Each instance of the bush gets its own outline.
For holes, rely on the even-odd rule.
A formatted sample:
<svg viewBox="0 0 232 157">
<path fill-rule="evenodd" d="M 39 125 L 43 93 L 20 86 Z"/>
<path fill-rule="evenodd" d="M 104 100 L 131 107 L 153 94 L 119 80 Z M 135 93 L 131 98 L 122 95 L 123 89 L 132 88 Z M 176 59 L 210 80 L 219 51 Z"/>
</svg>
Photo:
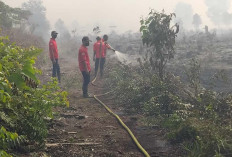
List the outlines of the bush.
<svg viewBox="0 0 232 157">
<path fill-rule="evenodd" d="M 3 150 L 9 150 L 11 148 L 16 147 L 22 143 L 23 141 L 24 143 L 25 137 L 23 136 L 18 136 L 18 134 L 16 133 L 9 132 L 3 127 L 1 127 L 0 132 L 0 156 L 8 157 L 8 156 L 10 157 L 10 155 L 9 155 Z"/>
<path fill-rule="evenodd" d="M 181 83 L 179 78 L 172 75 L 167 75 L 163 81 L 157 76 L 149 72 L 145 73 L 140 67 L 132 67 L 125 65 L 116 65 L 111 69 L 110 76 L 107 83 L 114 89 L 114 93 L 118 103 L 122 103 L 127 110 L 132 113 L 139 113 L 144 115 L 148 120 L 150 126 L 152 122 L 166 129 L 167 138 L 174 144 L 177 143 L 182 143 L 183 147 L 187 152 L 189 156 L 229 156 L 232 152 L 232 131 L 231 127 L 232 119 L 232 95 L 225 94 L 199 88 L 198 89 L 199 94 L 196 94 L 193 89 L 193 93 L 191 93 L 188 86 Z"/>
<path fill-rule="evenodd" d="M 41 72 L 33 66 L 35 62 L 37 55 L 42 51 L 33 47 L 27 48 L 23 48 L 13 45 L 9 43 L 6 37 L 0 37 L 0 105 L 0 117 L 1 127 L 5 128 L 10 131 L 16 132 L 21 136 L 22 134 L 29 143 L 42 144 L 47 134 L 47 127 L 45 119 L 49 117 L 53 118 L 52 107 L 56 106 L 65 105 L 69 105 L 67 98 L 67 92 L 61 90 L 57 85 L 57 81 L 53 80 L 45 85 L 40 85 L 40 81 L 35 77 Z M 0 136 L 0 141 L 4 141 L 6 139 L 5 136 Z M 3 150 L 5 149 L 3 146 Z"/>
<path fill-rule="evenodd" d="M 184 141 L 188 141 L 193 142 L 196 138 L 198 134 L 198 132 L 196 128 L 187 124 L 183 124 L 185 125 L 180 126 L 177 131 L 169 133 L 168 136 L 169 140 L 172 140 L 170 141 L 175 143 L 177 142 L 180 143 Z"/>
</svg>

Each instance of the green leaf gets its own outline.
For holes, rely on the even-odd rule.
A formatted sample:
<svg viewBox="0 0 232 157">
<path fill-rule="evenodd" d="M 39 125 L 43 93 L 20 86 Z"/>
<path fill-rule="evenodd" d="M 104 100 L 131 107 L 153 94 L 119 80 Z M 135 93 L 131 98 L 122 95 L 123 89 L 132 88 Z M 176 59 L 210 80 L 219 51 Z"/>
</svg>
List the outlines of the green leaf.
<svg viewBox="0 0 232 157">
<path fill-rule="evenodd" d="M 23 71 L 22 69 L 23 74 L 32 79 L 35 81 L 37 81 L 37 79 L 35 75 L 35 71 L 32 65 L 34 64 L 34 60 L 30 60 L 26 62 L 23 67 Z"/>
<path fill-rule="evenodd" d="M 23 79 L 21 74 L 15 73 L 14 73 L 10 75 L 8 79 L 10 82 L 15 83 L 15 84 L 17 87 L 22 89 L 22 88 L 26 87 L 26 85 L 24 79 Z"/>
<path fill-rule="evenodd" d="M 2 71 L 2 64 L 0 62 L 0 71 Z"/>
<path fill-rule="evenodd" d="M 143 25 L 140 27 L 140 32 L 142 32 L 146 27 L 147 26 Z"/>
<path fill-rule="evenodd" d="M 0 151 L 0 156 L 3 157 L 13 157 L 5 152 L 6 151 L 0 150 Z"/>
</svg>

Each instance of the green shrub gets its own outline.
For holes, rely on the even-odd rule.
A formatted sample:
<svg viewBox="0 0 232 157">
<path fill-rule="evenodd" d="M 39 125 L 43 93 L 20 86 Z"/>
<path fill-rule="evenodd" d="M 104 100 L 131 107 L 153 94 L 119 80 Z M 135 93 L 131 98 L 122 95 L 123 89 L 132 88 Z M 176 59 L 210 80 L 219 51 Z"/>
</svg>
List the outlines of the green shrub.
<svg viewBox="0 0 232 157">
<path fill-rule="evenodd" d="M 108 83 L 114 90 L 115 97 L 117 98 L 118 103 L 123 104 L 127 111 L 134 113 L 142 113 L 147 119 L 147 125 L 158 125 L 165 128 L 167 137 L 173 144 L 181 143 L 189 156 L 229 156 L 232 152 L 232 130 L 231 126 L 232 120 L 232 95 L 225 94 L 212 91 L 199 88 L 197 94 L 194 89 L 192 94 L 188 86 L 181 83 L 179 78 L 172 75 L 167 75 L 162 82 L 159 77 L 149 72 L 145 73 L 140 67 L 132 67 L 125 65 L 116 65 L 111 69 L 110 76 Z"/>
<path fill-rule="evenodd" d="M 169 139 L 173 142 L 177 142 L 179 143 L 185 141 L 194 141 L 196 138 L 198 134 L 198 132 L 196 128 L 187 124 L 183 124 L 185 125 L 181 125 L 178 129 L 177 131 L 169 133 L 168 135 Z"/>
<path fill-rule="evenodd" d="M 9 132 L 3 127 L 1 127 L 0 132 L 0 156 L 8 157 L 9 155 L 9 157 L 11 156 L 4 151 L 5 150 L 10 150 L 8 149 L 16 147 L 25 141 L 25 137 L 23 136 L 18 136 L 18 134 L 16 133 Z"/>
<path fill-rule="evenodd" d="M 13 45 L 8 42 L 7 38 L 0 37 L 0 117 L 1 127 L 7 128 L 7 130 L 15 132 L 21 136 L 22 134 L 29 143 L 35 143 L 42 144 L 47 134 L 47 125 L 45 119 L 49 117 L 52 118 L 53 116 L 52 108 L 55 106 L 66 105 L 68 106 L 69 104 L 67 100 L 67 92 L 61 90 L 57 85 L 57 81 L 53 80 L 45 85 L 40 85 L 40 81 L 35 77 L 41 72 L 33 66 L 35 62 L 37 55 L 42 51 L 33 47 L 24 49 L 20 47 Z M 0 135 L 0 140 L 4 141 L 5 137 Z M 4 153 L 3 151 L 0 153 Z"/>
</svg>

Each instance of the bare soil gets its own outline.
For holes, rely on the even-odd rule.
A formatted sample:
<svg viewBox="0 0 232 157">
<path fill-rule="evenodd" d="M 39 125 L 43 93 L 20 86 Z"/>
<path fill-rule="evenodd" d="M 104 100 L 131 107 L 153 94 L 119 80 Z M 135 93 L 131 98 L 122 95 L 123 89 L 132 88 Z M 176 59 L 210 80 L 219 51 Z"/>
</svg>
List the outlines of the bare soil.
<svg viewBox="0 0 232 157">
<path fill-rule="evenodd" d="M 111 115 L 106 109 L 93 98 L 83 98 L 80 86 L 81 86 L 82 79 L 81 74 L 76 67 L 79 77 L 79 87 L 69 90 L 69 94 L 70 108 L 59 108 L 55 109 L 60 113 L 53 121 L 50 127 L 46 146 L 47 144 L 46 153 L 55 157 L 67 156 L 71 157 L 86 156 L 116 157 L 120 156 L 127 157 L 137 157 L 144 156 L 136 146 L 127 132 L 119 123 L 116 118 Z M 175 148 L 166 141 L 164 137 L 164 131 L 158 127 L 145 127 L 140 120 L 143 116 L 139 115 L 130 115 L 124 112 L 123 108 L 115 103 L 115 101 L 108 95 L 99 97 L 99 99 L 109 107 L 114 112 L 119 115 L 125 124 L 129 127 L 145 150 L 152 156 L 179 156 L 179 148 Z M 97 87 L 90 84 L 89 89 L 90 93 L 99 95 L 107 91 L 103 87 L 104 78 L 96 80 Z M 68 64 L 67 60 L 63 59 L 60 64 L 65 72 L 63 77 L 73 70 L 73 65 Z"/>
<path fill-rule="evenodd" d="M 93 98 L 83 98 L 81 88 L 82 76 L 77 67 L 77 63 L 73 64 L 76 59 L 64 59 L 60 59 L 60 64 L 62 76 L 61 88 L 69 91 L 69 96 L 70 108 L 64 108 L 58 107 L 53 110 L 57 113 L 54 119 L 49 123 L 49 133 L 46 142 L 46 148 L 37 154 L 36 156 L 45 156 L 40 154 L 45 154 L 52 157 L 140 157 L 145 156 L 137 147 L 127 132 L 119 123 L 116 118 L 109 113 L 106 109 Z M 125 113 L 125 112 L 122 106 L 116 104 L 114 99 L 109 95 L 97 97 L 115 113 L 119 115 L 122 120 L 131 130 L 137 139 L 147 152 L 153 157 L 160 157 L 181 156 L 181 149 L 177 146 L 172 145 L 164 138 L 165 131 L 157 126 L 149 127 L 145 126 L 141 121 L 143 115 L 132 115 Z M 89 89 L 90 93 L 98 95 L 104 93 L 110 89 L 104 88 L 104 78 L 96 80 L 97 87 L 90 84 Z M 43 70 L 42 81 L 48 81 L 50 78 L 51 68 L 48 67 Z M 69 85 L 73 82 L 73 86 Z M 67 88 L 68 84 L 70 87 Z M 30 154 L 29 156 L 34 156 Z"/>
</svg>

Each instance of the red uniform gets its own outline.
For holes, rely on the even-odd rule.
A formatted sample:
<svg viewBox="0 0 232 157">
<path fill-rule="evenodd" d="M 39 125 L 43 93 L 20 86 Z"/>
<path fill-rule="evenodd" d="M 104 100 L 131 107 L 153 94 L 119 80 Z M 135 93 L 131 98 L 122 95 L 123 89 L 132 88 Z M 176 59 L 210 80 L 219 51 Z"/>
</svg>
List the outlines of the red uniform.
<svg viewBox="0 0 232 157">
<path fill-rule="evenodd" d="M 100 39 L 99 41 L 95 42 L 93 48 L 94 52 L 96 52 L 96 58 L 101 58 L 100 53 L 100 52 L 102 48 L 102 43 Z"/>
<path fill-rule="evenodd" d="M 85 66 L 84 68 L 83 62 L 85 62 L 87 66 L 88 71 L 91 71 L 90 63 L 89 58 L 88 52 L 88 48 L 83 45 L 82 45 L 79 50 L 78 56 L 79 66 L 80 71 L 85 71 Z"/>
<path fill-rule="evenodd" d="M 55 39 L 51 38 L 49 42 L 49 49 L 50 59 L 58 59 L 59 57 L 58 53 L 57 44 Z"/>
<path fill-rule="evenodd" d="M 101 54 L 101 58 L 105 58 L 107 49 L 111 48 L 110 47 L 103 39 L 102 41 L 102 45 Z"/>
</svg>

